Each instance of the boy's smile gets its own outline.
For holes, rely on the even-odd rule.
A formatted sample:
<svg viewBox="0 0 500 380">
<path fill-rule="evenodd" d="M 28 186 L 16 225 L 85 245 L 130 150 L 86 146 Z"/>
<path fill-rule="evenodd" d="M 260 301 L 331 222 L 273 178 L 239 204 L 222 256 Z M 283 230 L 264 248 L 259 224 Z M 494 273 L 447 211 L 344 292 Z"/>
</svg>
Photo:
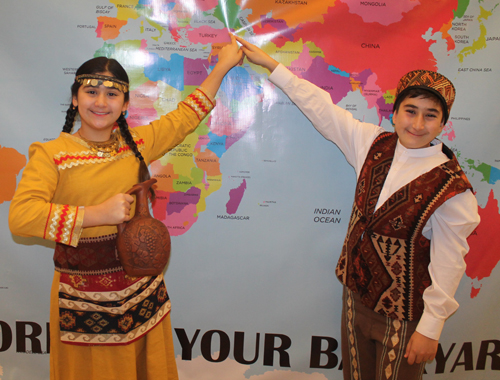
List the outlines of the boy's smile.
<svg viewBox="0 0 500 380">
<path fill-rule="evenodd" d="M 442 107 L 440 103 L 428 98 L 424 98 L 422 96 L 415 98 L 407 98 L 402 101 L 398 110 L 394 112 L 393 119 L 395 131 L 397 133 L 399 140 L 403 146 L 409 149 L 417 149 L 430 146 L 430 143 L 441 133 L 444 126 Z"/>
</svg>

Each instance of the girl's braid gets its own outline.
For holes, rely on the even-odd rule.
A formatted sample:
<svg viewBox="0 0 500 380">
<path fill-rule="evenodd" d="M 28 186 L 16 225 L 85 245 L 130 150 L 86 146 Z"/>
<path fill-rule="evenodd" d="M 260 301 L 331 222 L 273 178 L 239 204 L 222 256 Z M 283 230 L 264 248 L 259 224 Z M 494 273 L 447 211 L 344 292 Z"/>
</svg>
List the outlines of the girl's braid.
<svg viewBox="0 0 500 380">
<path fill-rule="evenodd" d="M 66 119 L 62 132 L 70 133 L 73 127 L 76 115 L 78 111 L 77 107 L 72 106 L 71 104 L 66 113 Z"/>
<path fill-rule="evenodd" d="M 124 113 L 122 113 L 117 121 L 121 134 L 127 144 L 134 154 L 140 161 L 138 177 L 140 183 L 149 180 L 151 177 L 147 166 L 142 155 L 139 150 L 137 145 L 132 136 L 129 130 L 128 125 Z M 150 190 L 151 200 L 155 200 L 155 193 L 153 188 L 151 186 Z"/>
</svg>

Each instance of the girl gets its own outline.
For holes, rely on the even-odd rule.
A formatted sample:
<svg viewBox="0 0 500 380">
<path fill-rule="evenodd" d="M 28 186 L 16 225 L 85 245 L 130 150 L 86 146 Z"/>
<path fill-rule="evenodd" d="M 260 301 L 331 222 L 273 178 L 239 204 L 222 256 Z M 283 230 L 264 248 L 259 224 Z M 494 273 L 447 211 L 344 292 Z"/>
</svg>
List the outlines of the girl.
<svg viewBox="0 0 500 380">
<path fill-rule="evenodd" d="M 129 101 L 129 79 L 123 67 L 116 60 L 100 57 L 89 60 L 78 69 L 72 89 L 72 104 L 68 110 L 63 131 L 57 139 L 46 143 L 33 143 L 29 151 L 29 160 L 10 207 L 9 223 L 12 234 L 23 236 L 37 236 L 56 242 L 54 258 L 55 272 L 51 294 L 50 337 L 50 378 L 67 380 L 90 379 L 178 379 L 169 314 L 170 302 L 162 276 L 131 278 L 125 274 L 115 253 L 116 225 L 130 220 L 133 197 L 125 193 L 132 186 L 149 178 L 147 165 L 183 141 L 213 108 L 215 95 L 226 73 L 242 59 L 242 52 L 231 34 L 231 42 L 220 51 L 217 64 L 201 86 L 179 104 L 176 110 L 145 126 L 129 129 L 125 117 Z M 81 126 L 74 134 L 70 134 L 77 113 L 81 120 Z"/>
</svg>

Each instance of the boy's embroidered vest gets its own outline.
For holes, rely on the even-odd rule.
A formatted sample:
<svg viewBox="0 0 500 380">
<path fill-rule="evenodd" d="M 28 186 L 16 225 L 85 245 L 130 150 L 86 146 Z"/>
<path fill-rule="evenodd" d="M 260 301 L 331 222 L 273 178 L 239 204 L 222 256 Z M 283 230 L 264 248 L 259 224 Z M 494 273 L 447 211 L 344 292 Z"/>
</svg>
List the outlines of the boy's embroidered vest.
<svg viewBox="0 0 500 380">
<path fill-rule="evenodd" d="M 375 212 L 376 205 L 394 157 L 397 140 L 397 134 L 388 132 L 380 134 L 373 142 L 359 176 L 348 230 L 336 271 L 337 276 L 342 283 L 361 296 L 362 303 L 367 307 L 392 319 L 407 320 L 418 320 L 422 314 L 424 307 L 422 296 L 424 291 L 431 283 L 428 267 L 430 260 L 430 241 L 422 235 L 423 228 L 434 211 L 448 199 L 471 188 L 470 184 L 452 152 L 443 143 L 443 152 L 451 159 L 441 165 L 436 167 L 412 181 L 398 190 Z"/>
</svg>

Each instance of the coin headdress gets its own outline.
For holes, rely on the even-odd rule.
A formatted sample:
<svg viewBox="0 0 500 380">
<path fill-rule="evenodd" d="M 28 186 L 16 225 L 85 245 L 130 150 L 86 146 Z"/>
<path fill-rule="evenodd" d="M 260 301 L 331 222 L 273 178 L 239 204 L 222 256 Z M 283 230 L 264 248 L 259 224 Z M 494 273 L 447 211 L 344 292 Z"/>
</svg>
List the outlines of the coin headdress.
<svg viewBox="0 0 500 380">
<path fill-rule="evenodd" d="M 98 74 L 83 74 L 75 77 L 75 82 L 77 82 L 84 86 L 88 85 L 93 87 L 97 87 L 101 85 L 110 88 L 114 88 L 126 94 L 129 90 L 129 85 L 128 83 L 111 76 L 102 75 Z"/>
</svg>

